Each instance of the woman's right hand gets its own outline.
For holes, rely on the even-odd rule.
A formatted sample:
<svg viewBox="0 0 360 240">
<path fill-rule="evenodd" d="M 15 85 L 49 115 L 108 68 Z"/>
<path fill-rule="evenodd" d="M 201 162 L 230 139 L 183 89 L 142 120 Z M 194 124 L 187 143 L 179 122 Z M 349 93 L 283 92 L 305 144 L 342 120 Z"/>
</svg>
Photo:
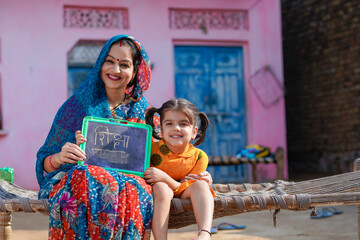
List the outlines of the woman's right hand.
<svg viewBox="0 0 360 240">
<path fill-rule="evenodd" d="M 86 155 L 84 151 L 79 147 L 81 143 L 86 142 L 86 138 L 82 135 L 80 130 L 77 130 L 75 133 L 76 144 L 68 142 L 64 144 L 60 153 L 56 154 L 53 156 L 53 160 L 56 164 L 63 165 L 67 163 L 77 163 L 78 161 L 82 161 L 86 159 Z"/>
<path fill-rule="evenodd" d="M 76 144 L 68 142 L 63 145 L 61 152 L 58 153 L 53 156 L 53 161 L 61 165 L 63 165 L 67 163 L 76 163 L 79 161 L 85 160 L 86 159 L 86 155 L 84 151 Z"/>
<path fill-rule="evenodd" d="M 63 146 L 61 150 L 61 152 L 48 156 L 44 159 L 44 167 L 45 171 L 49 173 L 58 169 L 63 165 L 67 163 L 70 163 L 75 164 L 79 161 L 85 160 L 86 159 L 86 155 L 84 151 L 79 147 L 80 143 L 87 141 L 81 133 L 81 131 L 76 131 L 76 144 L 70 142 L 66 142 Z"/>
</svg>

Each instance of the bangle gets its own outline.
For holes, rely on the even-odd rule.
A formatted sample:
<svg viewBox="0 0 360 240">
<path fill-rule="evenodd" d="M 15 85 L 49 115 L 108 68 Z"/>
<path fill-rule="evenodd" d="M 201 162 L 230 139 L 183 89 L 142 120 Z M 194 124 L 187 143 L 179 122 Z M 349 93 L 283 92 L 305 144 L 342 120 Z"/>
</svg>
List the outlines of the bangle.
<svg viewBox="0 0 360 240">
<path fill-rule="evenodd" d="M 50 155 L 49 159 L 48 157 L 49 161 L 48 159 L 50 167 L 52 170 L 57 170 L 61 167 L 58 168 L 55 168 L 52 163 L 51 160 L 53 156 L 54 155 L 56 154 L 51 154 L 53 155 Z"/>
</svg>

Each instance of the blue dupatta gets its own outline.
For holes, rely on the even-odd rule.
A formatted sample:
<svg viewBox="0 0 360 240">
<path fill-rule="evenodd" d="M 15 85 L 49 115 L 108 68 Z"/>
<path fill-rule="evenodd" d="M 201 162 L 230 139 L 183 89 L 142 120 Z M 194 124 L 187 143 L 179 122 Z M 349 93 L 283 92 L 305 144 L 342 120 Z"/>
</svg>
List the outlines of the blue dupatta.
<svg viewBox="0 0 360 240">
<path fill-rule="evenodd" d="M 46 157 L 52 154 L 60 152 L 63 145 L 67 142 L 71 142 L 75 143 L 75 131 L 81 130 L 83 118 L 86 116 L 91 116 L 107 118 L 112 118 L 103 82 L 100 77 L 101 67 L 107 56 L 112 44 L 123 38 L 128 38 L 134 41 L 140 51 L 142 58 L 137 74 L 137 82 L 135 86 L 126 90 L 127 93 L 134 92 L 131 99 L 130 103 L 122 106 L 116 110 L 116 114 L 119 118 L 139 122 L 144 122 L 144 112 L 150 106 L 143 94 L 148 88 L 150 84 L 150 80 L 151 72 L 149 59 L 144 49 L 140 43 L 132 37 L 127 35 L 119 35 L 113 37 L 107 41 L 98 57 L 94 66 L 91 71 L 73 95 L 61 106 L 56 115 L 50 131 L 44 144 L 37 153 L 36 172 L 38 183 L 42 189 L 43 183 L 48 181 L 59 172 L 68 172 L 74 164 L 65 164 L 58 170 L 50 173 L 44 176 L 43 162 Z"/>
</svg>

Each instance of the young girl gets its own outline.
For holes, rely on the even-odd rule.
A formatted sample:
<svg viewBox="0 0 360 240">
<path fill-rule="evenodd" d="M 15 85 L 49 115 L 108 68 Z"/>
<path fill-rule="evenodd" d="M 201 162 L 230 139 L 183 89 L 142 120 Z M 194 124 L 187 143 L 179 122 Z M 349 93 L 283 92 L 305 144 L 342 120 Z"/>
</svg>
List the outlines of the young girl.
<svg viewBox="0 0 360 240">
<path fill-rule="evenodd" d="M 148 109 L 145 119 L 147 124 L 153 127 L 153 137 L 160 140 L 159 142 L 153 142 L 151 153 L 151 167 L 147 169 L 144 174 L 144 179 L 153 186 L 154 206 L 152 229 L 154 236 L 156 240 L 167 239 L 167 235 L 170 205 L 172 197 L 179 197 L 183 199 L 190 198 L 192 203 L 195 216 L 198 227 L 198 240 L 203 239 L 210 239 L 211 235 L 210 231 L 212 222 L 214 206 L 213 196 L 215 196 L 214 192 L 210 189 L 208 183 L 202 180 L 195 180 L 188 177 L 189 174 L 200 174 L 206 170 L 208 163 L 208 158 L 205 152 L 194 147 L 200 144 L 204 141 L 209 121 L 205 114 L 201 112 L 199 113 L 195 105 L 184 99 L 179 98 L 168 101 L 162 105 L 160 109 L 152 108 Z M 153 118 L 155 113 L 160 115 L 161 138 L 154 129 Z M 189 141 L 197 139 L 193 146 Z M 201 121 L 198 128 L 198 119 Z"/>
</svg>

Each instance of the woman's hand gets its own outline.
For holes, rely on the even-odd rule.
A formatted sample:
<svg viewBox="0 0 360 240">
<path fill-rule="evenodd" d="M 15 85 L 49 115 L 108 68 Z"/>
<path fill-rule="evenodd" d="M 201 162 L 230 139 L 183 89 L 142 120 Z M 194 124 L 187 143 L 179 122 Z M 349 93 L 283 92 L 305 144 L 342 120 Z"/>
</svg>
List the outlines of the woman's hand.
<svg viewBox="0 0 360 240">
<path fill-rule="evenodd" d="M 48 156 L 44 159 L 44 161 L 43 165 L 46 172 L 52 172 L 58 169 L 63 165 L 67 163 L 71 163 L 74 164 L 78 162 L 86 159 L 86 155 L 84 151 L 79 147 L 80 143 L 87 141 L 81 133 L 81 131 L 76 131 L 75 138 L 76 136 L 76 144 L 68 142 L 64 144 L 61 150 L 61 152 Z"/>
<path fill-rule="evenodd" d="M 85 160 L 86 158 L 85 152 L 77 145 L 75 145 L 77 144 L 66 142 L 62 148 L 61 152 L 47 156 L 44 160 L 43 164 L 44 168 L 45 171 L 49 173 L 54 171 L 58 169 L 63 165 L 67 163 L 71 163 L 74 164 L 78 162 L 80 160 Z"/>
<path fill-rule="evenodd" d="M 58 153 L 54 155 L 53 160 L 54 162 L 58 164 L 63 165 L 67 163 L 77 163 L 77 161 L 81 161 L 86 159 L 86 155 L 84 151 L 76 144 L 68 142 L 63 145 L 61 152 Z"/>
<path fill-rule="evenodd" d="M 146 182 L 152 184 L 150 183 L 162 182 L 166 182 L 166 179 L 170 176 L 163 171 L 157 168 L 151 167 L 150 167 L 146 169 L 144 173 L 144 178 Z"/>
<path fill-rule="evenodd" d="M 193 180 L 203 180 L 207 182 L 210 187 L 211 185 L 213 181 L 213 180 L 209 172 L 205 171 L 199 174 L 189 174 L 186 176 L 185 177 L 184 181 Z"/>
<path fill-rule="evenodd" d="M 80 130 L 79 130 L 75 132 L 75 134 L 76 144 L 68 142 L 64 144 L 60 153 L 54 155 L 53 157 L 53 161 L 58 165 L 63 165 L 67 163 L 76 163 L 79 161 L 85 160 L 86 159 L 86 155 L 84 151 L 79 147 L 80 144 L 87 141 L 83 135 L 82 135 Z"/>
</svg>

